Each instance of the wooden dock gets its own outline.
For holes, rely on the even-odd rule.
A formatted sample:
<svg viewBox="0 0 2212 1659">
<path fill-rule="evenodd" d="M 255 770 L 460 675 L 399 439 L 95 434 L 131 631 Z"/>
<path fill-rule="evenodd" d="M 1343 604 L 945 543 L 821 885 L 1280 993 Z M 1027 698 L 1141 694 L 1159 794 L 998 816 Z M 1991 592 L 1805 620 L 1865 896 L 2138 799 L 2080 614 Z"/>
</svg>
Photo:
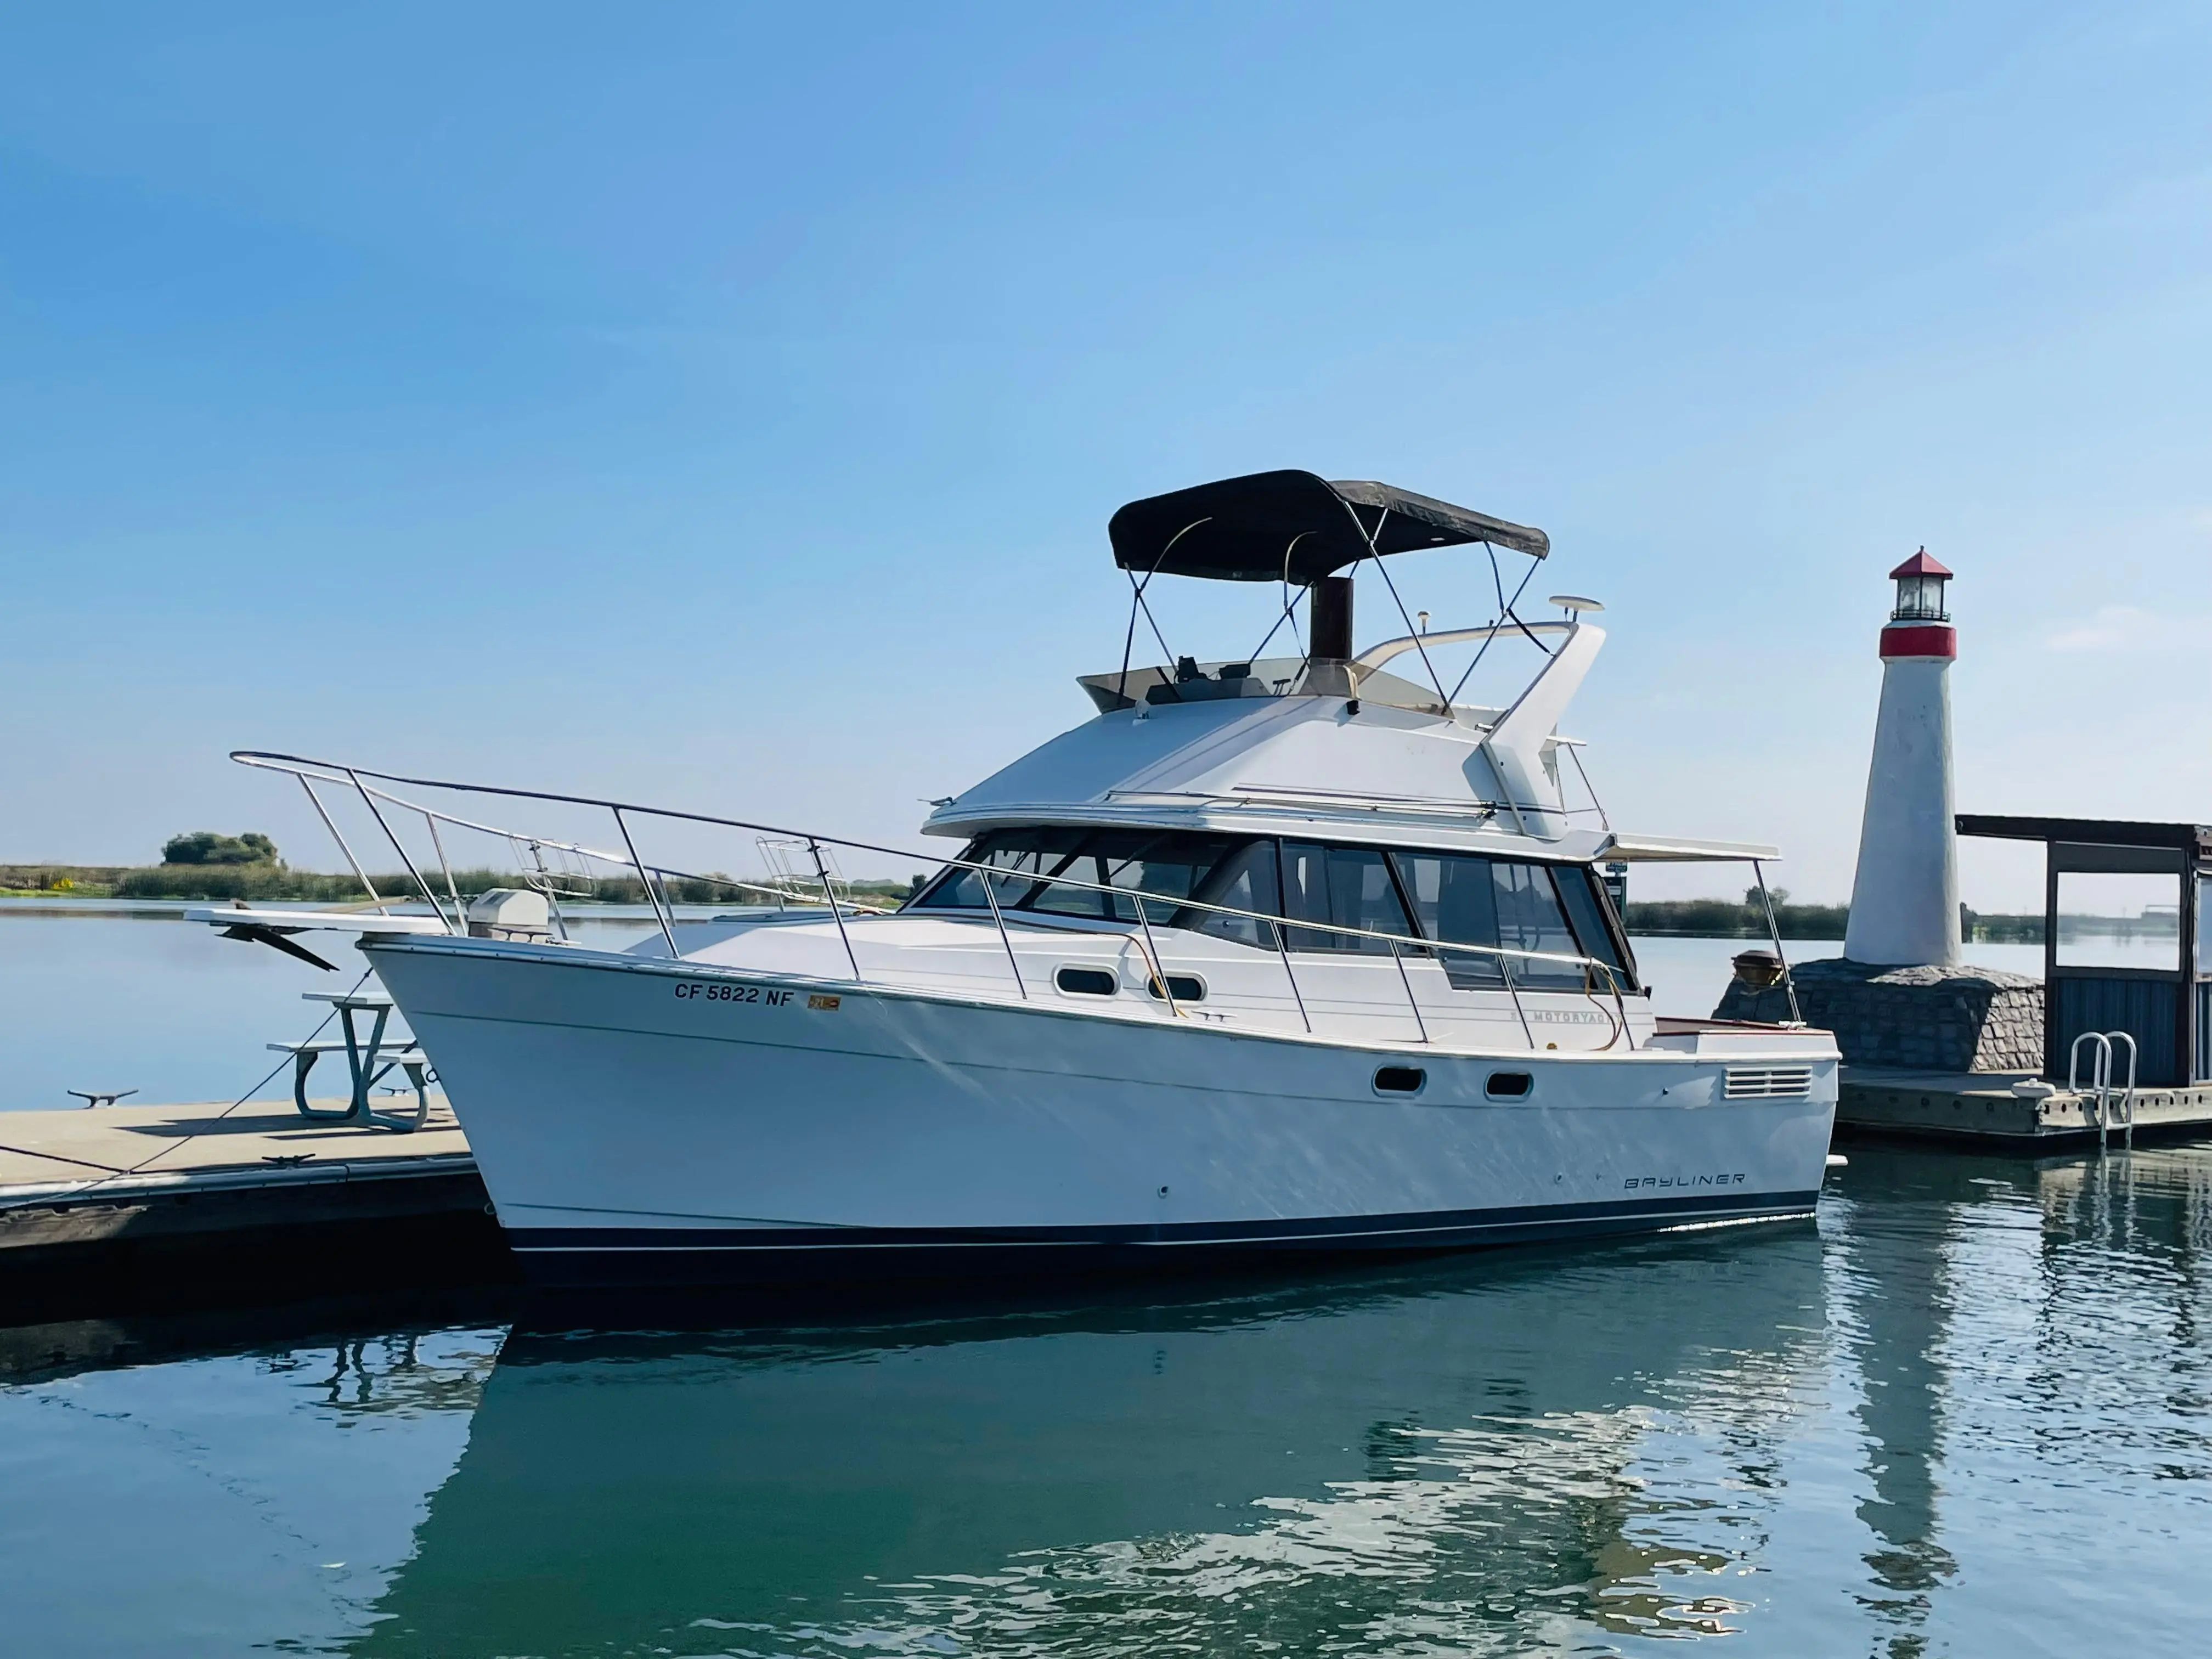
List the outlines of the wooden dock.
<svg viewBox="0 0 2212 1659">
<path fill-rule="evenodd" d="M 275 1279 L 359 1285 L 380 1282 L 423 1250 L 483 1255 L 502 1249 L 475 1161 L 444 1100 L 434 1095 L 426 1126 L 412 1133 L 302 1117 L 289 1103 L 155 1106 L 125 1105 L 45 1112 L 0 1113 L 0 1301 L 53 1274 L 167 1273 L 217 1255 L 259 1257 Z M 343 1099 L 313 1103 L 342 1110 Z"/>
<path fill-rule="evenodd" d="M 2028 1073 L 1935 1073 L 1847 1066 L 1842 1069 L 1837 1121 L 1838 1133 L 1911 1136 L 2021 1148 L 2094 1145 L 2098 1138 L 2094 1099 L 2062 1089 L 2039 1100 L 2015 1093 L 2013 1085 L 2034 1078 Z M 2138 1089 L 2132 1106 L 2136 1139 L 2212 1135 L 2212 1083 L 2191 1087 Z"/>
</svg>

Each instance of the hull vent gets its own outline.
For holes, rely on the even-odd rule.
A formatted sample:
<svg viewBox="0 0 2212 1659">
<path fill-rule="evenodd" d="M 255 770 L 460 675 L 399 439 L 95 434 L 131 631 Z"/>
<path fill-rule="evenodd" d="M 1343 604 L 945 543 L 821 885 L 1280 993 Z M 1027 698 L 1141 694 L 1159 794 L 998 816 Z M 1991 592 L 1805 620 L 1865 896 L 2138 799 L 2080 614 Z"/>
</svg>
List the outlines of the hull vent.
<svg viewBox="0 0 2212 1659">
<path fill-rule="evenodd" d="M 1730 1099 L 1771 1098 L 1801 1098 L 1810 1095 L 1813 1073 L 1809 1066 L 1759 1068 L 1729 1068 L 1725 1074 L 1724 1097 Z"/>
</svg>

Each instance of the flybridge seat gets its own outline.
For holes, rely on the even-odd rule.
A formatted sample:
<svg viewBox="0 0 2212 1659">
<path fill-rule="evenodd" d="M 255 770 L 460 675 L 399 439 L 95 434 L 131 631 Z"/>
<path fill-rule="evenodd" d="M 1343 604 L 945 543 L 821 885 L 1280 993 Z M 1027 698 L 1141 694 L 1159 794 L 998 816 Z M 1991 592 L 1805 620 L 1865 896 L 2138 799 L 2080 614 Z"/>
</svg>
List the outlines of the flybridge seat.
<svg viewBox="0 0 2212 1659">
<path fill-rule="evenodd" d="M 1305 684 L 1309 664 L 1303 658 L 1285 657 L 1242 662 L 1197 662 L 1184 657 L 1175 667 L 1151 666 L 1081 676 L 1077 680 L 1102 714 L 1143 704 L 1153 707 L 1232 698 L 1276 696 L 1296 694 Z M 1425 713 L 1437 711 L 1436 690 L 1357 661 L 1351 665 L 1357 693 L 1364 702 Z M 1497 709 L 1455 705 L 1456 712 L 1482 723 L 1497 716 Z"/>
</svg>

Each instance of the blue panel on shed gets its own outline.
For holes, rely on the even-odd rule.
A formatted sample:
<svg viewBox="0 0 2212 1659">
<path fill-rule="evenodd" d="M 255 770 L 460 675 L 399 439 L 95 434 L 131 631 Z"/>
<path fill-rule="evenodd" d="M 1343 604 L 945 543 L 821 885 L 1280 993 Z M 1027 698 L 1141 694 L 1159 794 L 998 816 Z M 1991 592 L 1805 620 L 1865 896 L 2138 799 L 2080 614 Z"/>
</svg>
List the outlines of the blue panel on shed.
<svg viewBox="0 0 2212 1659">
<path fill-rule="evenodd" d="M 2063 1077 L 2072 1043 L 2081 1032 L 2125 1030 L 2135 1038 L 2139 1048 L 2138 1081 L 2144 1086 L 2173 1086 L 2182 1082 L 2175 1064 L 2176 1018 L 2180 983 L 2175 977 L 2139 978 L 2108 974 L 2075 978 L 2061 970 L 2049 986 L 2048 1018 L 2051 1022 L 2054 1073 Z M 2116 1056 L 2116 1064 L 2124 1075 L 2124 1058 Z"/>
</svg>

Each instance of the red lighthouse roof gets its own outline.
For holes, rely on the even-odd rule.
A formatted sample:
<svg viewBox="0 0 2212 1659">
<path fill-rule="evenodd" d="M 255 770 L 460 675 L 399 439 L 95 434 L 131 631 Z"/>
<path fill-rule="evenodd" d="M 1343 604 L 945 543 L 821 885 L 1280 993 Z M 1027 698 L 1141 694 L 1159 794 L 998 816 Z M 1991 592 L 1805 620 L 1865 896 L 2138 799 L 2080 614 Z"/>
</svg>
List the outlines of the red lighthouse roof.
<svg viewBox="0 0 2212 1659">
<path fill-rule="evenodd" d="M 1954 574 L 1929 555 L 1923 545 L 1911 556 L 1889 573 L 1890 579 L 1896 580 L 1915 576 L 1952 577 Z"/>
</svg>

